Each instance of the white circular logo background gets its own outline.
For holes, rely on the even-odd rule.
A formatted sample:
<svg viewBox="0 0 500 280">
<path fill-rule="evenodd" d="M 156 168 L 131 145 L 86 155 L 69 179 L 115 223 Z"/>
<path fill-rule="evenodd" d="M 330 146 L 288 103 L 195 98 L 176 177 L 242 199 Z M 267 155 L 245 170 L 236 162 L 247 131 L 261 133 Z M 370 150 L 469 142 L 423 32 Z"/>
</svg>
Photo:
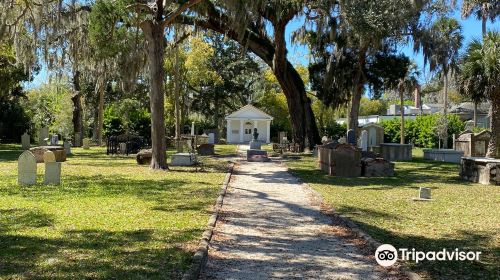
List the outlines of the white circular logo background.
<svg viewBox="0 0 500 280">
<path fill-rule="evenodd" d="M 397 260 L 397 251 L 395 247 L 389 244 L 384 244 L 380 246 L 376 250 L 375 254 L 375 258 L 378 264 L 385 267 L 392 266 Z"/>
</svg>

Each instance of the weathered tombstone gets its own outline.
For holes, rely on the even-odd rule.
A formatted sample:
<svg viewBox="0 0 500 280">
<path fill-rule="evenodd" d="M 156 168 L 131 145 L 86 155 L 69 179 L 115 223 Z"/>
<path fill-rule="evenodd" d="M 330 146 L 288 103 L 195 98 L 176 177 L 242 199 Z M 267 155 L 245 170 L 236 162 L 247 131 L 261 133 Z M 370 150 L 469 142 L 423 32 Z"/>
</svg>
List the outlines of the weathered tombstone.
<svg viewBox="0 0 500 280">
<path fill-rule="evenodd" d="M 356 145 L 356 140 L 355 131 L 353 129 L 349 129 L 347 132 L 347 143 L 352 145 Z"/>
<path fill-rule="evenodd" d="M 63 146 L 66 153 L 66 155 L 71 155 L 71 143 L 69 141 L 65 140 L 63 143 Z"/>
<path fill-rule="evenodd" d="M 361 134 L 361 146 L 360 144 L 362 151 L 366 152 L 368 149 L 368 132 L 365 130 L 363 130 Z"/>
<path fill-rule="evenodd" d="M 44 184 L 47 185 L 58 185 L 60 184 L 61 174 L 61 163 L 59 162 L 52 162 L 48 161 L 50 162 L 45 162 L 45 169 Z"/>
<path fill-rule="evenodd" d="M 346 144 L 347 142 L 347 141 L 346 137 L 341 137 L 340 139 L 339 137 L 338 143 L 341 144 Z"/>
<path fill-rule="evenodd" d="M 324 144 L 328 142 L 328 137 L 327 136 L 323 136 L 321 140 L 322 143 Z"/>
<path fill-rule="evenodd" d="M 139 165 L 148 165 L 151 163 L 152 157 L 152 150 L 150 149 L 143 149 L 138 152 L 136 156 L 136 160 Z"/>
<path fill-rule="evenodd" d="M 420 187 L 419 190 L 419 198 L 422 199 L 431 199 L 431 190 L 430 188 Z"/>
<path fill-rule="evenodd" d="M 213 133 L 209 133 L 208 136 L 208 144 L 215 144 L 215 134 Z"/>
<path fill-rule="evenodd" d="M 203 156 L 214 155 L 214 144 L 203 144 L 196 148 L 196 149 L 199 155 Z"/>
<path fill-rule="evenodd" d="M 53 134 L 50 138 L 50 145 L 53 146 L 58 145 L 59 139 L 58 135 L 57 134 Z"/>
<path fill-rule="evenodd" d="M 286 141 L 288 141 L 287 136 L 287 132 L 282 131 L 280 132 L 279 133 L 279 138 L 278 140 L 280 144 L 282 144 Z"/>
<path fill-rule="evenodd" d="M 83 140 L 83 149 L 88 149 L 86 150 L 90 149 L 90 139 L 86 138 L 84 139 Z"/>
<path fill-rule="evenodd" d="M 80 147 L 82 146 L 81 139 L 81 133 L 77 132 L 74 134 L 73 145 L 75 147 Z"/>
<path fill-rule="evenodd" d="M 25 151 L 19 156 L 18 161 L 18 181 L 19 185 L 32 185 L 36 184 L 37 168 L 35 156 L 29 151 Z"/>
<path fill-rule="evenodd" d="M 24 150 L 29 150 L 30 148 L 30 135 L 25 132 L 21 137 L 21 142 L 23 151 Z"/>
<path fill-rule="evenodd" d="M 119 143 L 119 146 L 120 154 L 127 154 L 127 143 Z"/>
<path fill-rule="evenodd" d="M 43 155 L 43 161 L 44 163 L 51 162 L 56 162 L 56 158 L 55 154 L 51 151 L 46 151 Z"/>
<path fill-rule="evenodd" d="M 46 127 L 44 127 L 39 130 L 39 146 L 46 146 L 47 144 L 48 132 L 48 128 Z"/>
</svg>

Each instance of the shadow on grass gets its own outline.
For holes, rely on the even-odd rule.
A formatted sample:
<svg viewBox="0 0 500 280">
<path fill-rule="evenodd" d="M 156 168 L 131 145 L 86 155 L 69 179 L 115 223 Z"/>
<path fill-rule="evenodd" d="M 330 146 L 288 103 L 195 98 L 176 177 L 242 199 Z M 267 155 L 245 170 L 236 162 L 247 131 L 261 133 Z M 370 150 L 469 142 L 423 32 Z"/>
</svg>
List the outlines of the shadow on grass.
<svg viewBox="0 0 500 280">
<path fill-rule="evenodd" d="M 459 251 L 481 251 L 480 261 L 423 261 L 416 264 L 413 262 L 409 262 L 410 266 L 417 272 L 428 275 L 430 279 L 499 279 L 500 271 L 500 247 L 488 247 L 488 243 L 491 242 L 493 237 L 490 232 L 472 231 L 460 231 L 453 236 L 435 239 L 422 236 L 395 234 L 388 230 L 369 224 L 364 223 L 356 219 L 356 215 L 352 215 L 352 213 L 363 213 L 367 215 L 392 219 L 397 219 L 397 217 L 387 217 L 386 213 L 374 210 L 369 210 L 355 207 L 339 208 L 337 212 L 346 213 L 350 213 L 351 219 L 366 232 L 381 243 L 391 244 L 397 248 L 407 248 L 411 251 L 414 247 L 417 251 L 439 251 L 443 249 L 454 251 L 457 247 Z"/>
<path fill-rule="evenodd" d="M 150 230 L 122 231 L 114 232 L 102 230 L 78 230 L 76 231 L 64 231 L 62 237 L 54 238 L 44 238 L 5 233 L 0 232 L 0 278 L 61 279 L 180 279 L 182 272 L 187 269 L 193 252 L 177 244 L 191 240 L 197 239 L 201 233 L 201 230 L 190 230 L 163 232 L 154 232 Z"/>
</svg>

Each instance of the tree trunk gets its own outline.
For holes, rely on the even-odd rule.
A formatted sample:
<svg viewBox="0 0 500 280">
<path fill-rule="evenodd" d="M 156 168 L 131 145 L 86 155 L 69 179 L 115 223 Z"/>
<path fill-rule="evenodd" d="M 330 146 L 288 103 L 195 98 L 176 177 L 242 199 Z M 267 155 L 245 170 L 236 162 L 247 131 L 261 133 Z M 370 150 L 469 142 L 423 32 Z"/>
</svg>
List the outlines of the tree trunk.
<svg viewBox="0 0 500 280">
<path fill-rule="evenodd" d="M 164 170 L 168 169 L 166 158 L 166 147 L 164 115 L 164 71 L 163 67 L 165 46 L 164 43 L 164 31 L 160 22 L 154 21 L 146 21 L 141 26 L 145 34 L 147 41 L 147 48 L 150 79 L 150 95 L 151 123 L 152 131 L 151 135 L 152 147 L 152 158 L 150 166 L 151 169 L 159 169 Z"/>
<path fill-rule="evenodd" d="M 80 75 L 80 71 L 75 71 L 73 77 L 73 85 L 74 93 L 71 99 L 73 103 L 73 115 L 72 119 L 74 134 L 75 136 L 78 132 L 81 138 L 77 139 L 73 135 L 73 144 L 75 147 L 79 147 L 82 145 L 83 133 L 83 113 L 81 101 L 81 94 Z M 80 140 L 77 143 L 76 140 Z"/>
<path fill-rule="evenodd" d="M 489 114 L 490 124 L 490 129 L 492 133 L 492 136 L 489 143 L 487 152 L 486 157 L 500 158 L 500 153 L 498 149 L 500 146 L 500 91 L 491 94 L 491 105 Z"/>
<path fill-rule="evenodd" d="M 446 120 L 445 125 L 444 133 L 443 138 L 443 148 L 446 149 L 448 148 L 448 131 L 447 133 L 448 128 L 447 117 L 448 97 L 448 82 L 447 71 L 444 71 L 444 87 L 443 106 L 443 110 L 444 120 Z"/>
<path fill-rule="evenodd" d="M 473 101 L 473 106 L 474 104 L 473 111 L 473 127 L 476 128 L 477 126 L 477 111 L 478 103 L 475 101 Z"/>
<path fill-rule="evenodd" d="M 359 125 L 358 121 L 359 115 L 360 103 L 363 91 L 364 83 L 364 73 L 363 73 L 365 65 L 366 59 L 366 47 L 361 47 L 360 52 L 358 56 L 358 64 L 359 62 L 358 70 L 355 77 L 354 82 L 354 86 L 351 99 L 351 107 L 349 112 L 348 121 L 348 129 L 353 129 L 355 133 L 355 137 L 357 137 L 356 132 L 357 134 L 357 129 Z"/>
<path fill-rule="evenodd" d="M 405 144 L 405 135 L 404 116 L 404 102 L 403 93 L 404 92 L 400 91 L 400 113 L 401 119 L 400 138 L 400 144 Z"/>
<path fill-rule="evenodd" d="M 98 103 L 97 124 L 96 130 L 95 141 L 96 141 L 98 146 L 102 146 L 103 132 L 103 127 L 104 109 L 104 105 L 105 81 L 105 77 L 106 67 L 104 67 L 104 69 L 103 73 L 99 76 L 97 81 L 96 90 L 98 94 Z"/>
<path fill-rule="evenodd" d="M 179 71 L 179 67 L 178 62 L 179 64 L 178 50 L 176 46 L 174 49 L 174 80 L 173 78 L 174 86 L 174 99 L 175 121 L 175 130 L 176 150 L 178 153 L 182 152 L 181 135 L 181 128 L 180 99 L 179 101 L 180 95 L 180 88 L 179 84 L 180 82 Z"/>
</svg>

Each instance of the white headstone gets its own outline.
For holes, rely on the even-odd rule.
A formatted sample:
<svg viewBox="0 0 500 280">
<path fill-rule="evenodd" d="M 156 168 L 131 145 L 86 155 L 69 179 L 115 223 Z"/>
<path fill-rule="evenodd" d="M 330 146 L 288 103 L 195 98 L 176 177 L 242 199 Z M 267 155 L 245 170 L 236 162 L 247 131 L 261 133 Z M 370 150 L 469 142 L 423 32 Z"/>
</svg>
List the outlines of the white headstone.
<svg viewBox="0 0 500 280">
<path fill-rule="evenodd" d="M 84 140 L 83 138 L 83 149 L 90 149 L 90 140 L 89 138 L 85 138 Z"/>
<path fill-rule="evenodd" d="M 54 146 L 57 145 L 58 145 L 59 139 L 57 134 L 53 134 L 50 138 L 50 145 Z"/>
<path fill-rule="evenodd" d="M 18 161 L 18 183 L 21 185 L 32 185 L 36 184 L 37 169 L 36 160 L 35 156 L 29 151 L 25 151 L 19 156 Z"/>
<path fill-rule="evenodd" d="M 44 184 L 47 185 L 58 185 L 60 184 L 61 170 L 61 163 L 59 162 L 45 162 L 45 171 Z"/>
<path fill-rule="evenodd" d="M 48 128 L 46 127 L 44 127 L 39 130 L 39 146 L 46 146 L 47 144 L 48 132 Z"/>
<path fill-rule="evenodd" d="M 323 136 L 321 140 L 322 143 L 324 144 L 328 142 L 328 137 L 327 136 Z"/>
<path fill-rule="evenodd" d="M 65 150 L 66 154 L 67 155 L 71 155 L 71 143 L 69 141 L 65 140 L 63 143 L 63 146 Z"/>
<path fill-rule="evenodd" d="M 54 153 L 51 151 L 46 151 L 43 155 L 44 164 L 45 163 L 52 162 L 56 162 L 56 158 Z"/>
<path fill-rule="evenodd" d="M 30 135 L 25 132 L 21 137 L 21 142 L 23 151 L 24 150 L 29 150 L 30 148 Z"/>
<path fill-rule="evenodd" d="M 365 130 L 363 130 L 361 134 L 361 147 L 362 151 L 367 151 L 368 149 L 368 132 Z"/>
<path fill-rule="evenodd" d="M 195 127 L 194 122 L 192 122 L 191 129 L 191 135 L 195 135 Z"/>
<path fill-rule="evenodd" d="M 347 141 L 346 137 L 341 137 L 340 139 L 339 137 L 338 143 L 341 144 L 346 144 L 347 142 Z"/>
<path fill-rule="evenodd" d="M 209 133 L 208 138 L 208 144 L 215 144 L 215 134 L 213 133 Z"/>
</svg>

